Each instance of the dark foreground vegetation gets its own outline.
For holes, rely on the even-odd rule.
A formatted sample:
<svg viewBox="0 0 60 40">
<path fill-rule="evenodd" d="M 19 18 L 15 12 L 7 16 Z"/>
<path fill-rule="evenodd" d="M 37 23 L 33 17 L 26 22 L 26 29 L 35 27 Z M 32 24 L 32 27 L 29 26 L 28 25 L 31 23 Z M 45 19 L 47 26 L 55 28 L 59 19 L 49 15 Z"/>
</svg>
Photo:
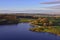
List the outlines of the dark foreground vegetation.
<svg viewBox="0 0 60 40">
<path fill-rule="evenodd" d="M 0 22 L 1 26 L 3 24 L 17 24 L 18 23 L 18 19 L 17 19 L 16 15 L 12 14 L 0 14 Z"/>
</svg>

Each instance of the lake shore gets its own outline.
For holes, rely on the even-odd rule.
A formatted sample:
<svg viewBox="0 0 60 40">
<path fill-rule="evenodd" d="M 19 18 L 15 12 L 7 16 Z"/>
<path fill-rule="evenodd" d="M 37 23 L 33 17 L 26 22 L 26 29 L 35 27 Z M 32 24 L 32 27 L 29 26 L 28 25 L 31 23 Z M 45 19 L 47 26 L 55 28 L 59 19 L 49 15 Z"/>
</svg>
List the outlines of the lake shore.
<svg viewBox="0 0 60 40">
<path fill-rule="evenodd" d="M 53 19 L 49 18 L 51 19 L 45 18 L 39 18 L 30 22 L 31 26 L 34 26 L 28 30 L 31 30 L 29 31 L 38 32 L 46 32 L 54 34 L 60 36 L 60 30 L 59 32 L 60 28 L 60 22 L 59 24 L 60 20 L 59 22 L 60 19 L 58 18 Z M 52 16 L 52 18 L 53 18 L 53 17 Z"/>
</svg>

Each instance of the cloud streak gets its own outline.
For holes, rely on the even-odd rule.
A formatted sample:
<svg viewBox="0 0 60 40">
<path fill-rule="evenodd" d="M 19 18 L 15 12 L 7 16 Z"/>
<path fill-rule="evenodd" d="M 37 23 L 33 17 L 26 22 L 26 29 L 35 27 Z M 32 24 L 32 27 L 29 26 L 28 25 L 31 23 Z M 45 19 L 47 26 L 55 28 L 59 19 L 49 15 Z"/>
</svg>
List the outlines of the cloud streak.
<svg viewBox="0 0 60 40">
<path fill-rule="evenodd" d="M 56 5 L 56 6 L 49 7 L 49 8 L 54 9 L 60 9 L 60 5 Z"/>
<path fill-rule="evenodd" d="M 60 4 L 60 1 L 57 1 L 53 2 L 45 2 L 39 4 Z"/>
<path fill-rule="evenodd" d="M 39 4 L 60 4 L 60 0 L 54 0 L 51 2 L 45 2 Z"/>
</svg>

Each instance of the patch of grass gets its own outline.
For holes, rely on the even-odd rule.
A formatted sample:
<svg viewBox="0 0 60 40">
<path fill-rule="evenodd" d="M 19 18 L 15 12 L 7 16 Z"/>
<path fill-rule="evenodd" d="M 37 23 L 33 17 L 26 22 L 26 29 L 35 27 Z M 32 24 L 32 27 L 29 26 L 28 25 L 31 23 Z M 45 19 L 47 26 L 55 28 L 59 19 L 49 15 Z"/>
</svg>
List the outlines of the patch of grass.
<svg viewBox="0 0 60 40">
<path fill-rule="evenodd" d="M 30 22 L 31 20 L 35 20 L 33 19 L 29 19 L 25 18 L 21 18 L 20 17 L 19 22 Z"/>
<path fill-rule="evenodd" d="M 60 30 L 60 26 L 56 26 L 54 27 L 58 30 Z"/>
</svg>

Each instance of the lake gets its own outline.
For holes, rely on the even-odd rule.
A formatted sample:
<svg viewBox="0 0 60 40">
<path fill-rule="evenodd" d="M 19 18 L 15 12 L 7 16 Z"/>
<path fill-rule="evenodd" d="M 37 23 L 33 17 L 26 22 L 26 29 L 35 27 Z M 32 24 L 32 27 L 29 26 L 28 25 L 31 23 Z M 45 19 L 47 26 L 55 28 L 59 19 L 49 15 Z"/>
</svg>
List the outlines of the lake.
<svg viewBox="0 0 60 40">
<path fill-rule="evenodd" d="M 60 40 L 60 36 L 55 35 L 53 34 L 40 32 L 39 34 L 39 32 L 35 32 L 29 31 L 29 28 L 32 27 L 28 24 L 30 23 L 18 23 L 20 24 L 12 25 L 0 25 L 0 40 Z"/>
</svg>

